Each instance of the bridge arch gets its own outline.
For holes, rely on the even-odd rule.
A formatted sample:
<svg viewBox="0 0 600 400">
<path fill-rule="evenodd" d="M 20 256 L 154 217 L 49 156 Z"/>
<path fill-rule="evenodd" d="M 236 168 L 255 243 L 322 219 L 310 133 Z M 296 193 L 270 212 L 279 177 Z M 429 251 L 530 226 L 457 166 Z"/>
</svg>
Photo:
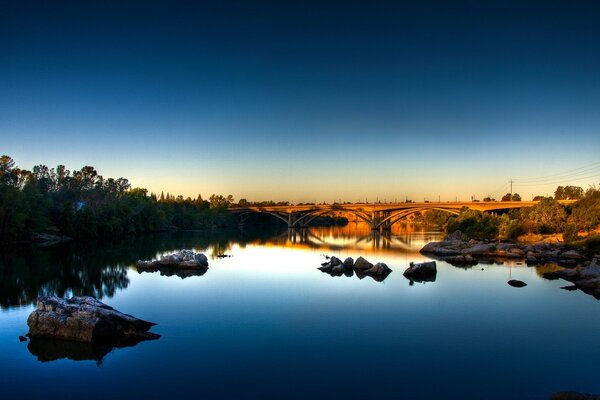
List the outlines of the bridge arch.
<svg viewBox="0 0 600 400">
<path fill-rule="evenodd" d="M 454 215 L 458 215 L 461 213 L 454 209 L 449 209 L 437 207 L 414 207 L 416 208 L 405 209 L 399 210 L 386 217 L 379 221 L 375 228 L 390 227 L 397 222 L 402 219 L 408 216 L 417 212 L 433 210 L 443 211 Z"/>
</svg>

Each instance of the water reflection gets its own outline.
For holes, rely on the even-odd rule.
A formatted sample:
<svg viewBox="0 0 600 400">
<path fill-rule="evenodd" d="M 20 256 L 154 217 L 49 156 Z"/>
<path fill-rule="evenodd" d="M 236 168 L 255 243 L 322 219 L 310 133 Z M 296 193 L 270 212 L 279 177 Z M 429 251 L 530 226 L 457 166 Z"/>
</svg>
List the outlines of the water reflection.
<svg viewBox="0 0 600 400">
<path fill-rule="evenodd" d="M 123 339 L 116 341 L 105 343 L 86 343 L 62 340 L 32 338 L 27 347 L 30 353 L 34 356 L 41 362 L 50 362 L 62 359 L 68 359 L 74 361 L 83 361 L 90 360 L 95 361 L 97 365 L 101 365 L 104 357 L 114 350 L 134 346 L 144 339 Z"/>
<path fill-rule="evenodd" d="M 351 223 L 346 226 L 319 227 L 319 228 L 288 229 L 277 236 L 270 238 L 266 241 L 255 243 L 258 244 L 276 246 L 315 249 L 326 251 L 356 250 L 358 249 L 367 253 L 377 250 L 378 253 L 396 253 L 400 252 L 412 254 L 418 254 L 420 250 L 426 243 L 441 239 L 443 233 L 428 231 L 422 227 L 412 225 L 404 226 L 385 231 L 374 231 L 365 223 Z"/>
<path fill-rule="evenodd" d="M 155 272 L 159 272 L 161 276 L 176 276 L 182 279 L 194 276 L 202 276 L 208 271 L 209 267 L 202 267 L 191 269 L 179 268 L 181 267 L 164 266 L 142 267 L 138 265 L 136 268 L 138 273 L 142 273 L 147 272 L 151 273 Z"/>
</svg>

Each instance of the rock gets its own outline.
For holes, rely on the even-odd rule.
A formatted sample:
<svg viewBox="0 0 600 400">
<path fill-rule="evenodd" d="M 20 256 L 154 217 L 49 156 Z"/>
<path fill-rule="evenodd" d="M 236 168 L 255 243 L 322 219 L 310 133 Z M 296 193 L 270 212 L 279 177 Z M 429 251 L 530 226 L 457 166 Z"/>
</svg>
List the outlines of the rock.
<svg viewBox="0 0 600 400">
<path fill-rule="evenodd" d="M 353 258 L 349 257 L 348 257 L 343 261 L 343 265 L 348 268 L 352 268 L 354 266 L 354 262 Z"/>
<path fill-rule="evenodd" d="M 421 253 L 429 254 L 433 254 L 443 256 L 461 255 L 461 247 L 463 246 L 463 242 L 453 241 L 445 241 L 443 242 L 431 242 L 427 244 L 421 249 Z"/>
<path fill-rule="evenodd" d="M 578 261 L 574 259 L 560 259 L 556 261 L 557 264 L 562 267 L 571 268 L 575 267 L 578 265 Z"/>
<path fill-rule="evenodd" d="M 562 279 L 568 280 L 570 281 L 579 279 L 579 271 L 572 269 L 565 269 L 557 271 L 557 272 Z"/>
<path fill-rule="evenodd" d="M 342 264 L 338 264 L 334 266 L 333 266 L 331 270 L 331 273 L 342 275 L 345 271 L 344 265 Z"/>
<path fill-rule="evenodd" d="M 343 263 L 340 259 L 334 256 L 333 255 L 330 259 L 329 263 L 330 263 L 332 267 L 339 265 L 342 265 Z"/>
<path fill-rule="evenodd" d="M 593 278 L 600 277 L 600 266 L 599 266 L 595 264 L 597 263 L 593 262 L 592 263 L 589 267 L 583 268 L 579 271 L 579 276 L 580 274 L 581 279 L 589 279 Z"/>
<path fill-rule="evenodd" d="M 331 271 L 333 267 L 330 263 L 326 263 L 320 267 L 318 267 L 319 270 L 323 272 L 331 272 Z"/>
<path fill-rule="evenodd" d="M 514 248 L 515 245 L 511 243 L 502 243 L 497 246 L 497 250 L 508 251 L 513 248 Z"/>
<path fill-rule="evenodd" d="M 195 252 L 191 250 L 182 250 L 173 254 L 161 256 L 158 260 L 148 261 L 139 260 L 136 264 L 138 272 L 153 272 L 160 271 L 161 275 L 168 276 L 176 275 L 182 278 L 190 276 L 199 276 L 204 274 L 208 269 L 208 259 L 204 254 Z"/>
<path fill-rule="evenodd" d="M 516 256 L 523 257 L 525 256 L 525 252 L 521 249 L 517 247 L 514 247 L 507 251 L 511 254 Z"/>
<path fill-rule="evenodd" d="M 23 342 L 27 341 L 27 337 L 23 336 L 20 336 L 18 337 L 20 342 Z"/>
<path fill-rule="evenodd" d="M 549 272 L 545 272 L 542 274 L 543 278 L 550 280 L 557 280 L 561 277 L 560 275 L 560 271 L 551 271 Z"/>
<path fill-rule="evenodd" d="M 600 288 L 600 277 L 596 277 L 598 278 L 586 279 L 582 279 L 575 281 L 575 283 L 576 287 L 584 291 L 588 292 L 592 292 L 596 290 L 598 288 Z"/>
<path fill-rule="evenodd" d="M 487 255 L 494 252 L 496 250 L 496 246 L 493 244 L 477 244 L 463 250 L 462 253 L 465 254 L 469 254 L 474 256 L 483 255 Z"/>
<path fill-rule="evenodd" d="M 509 280 L 507 283 L 511 286 L 519 288 L 522 287 L 526 286 L 528 285 L 524 282 L 519 280 Z"/>
<path fill-rule="evenodd" d="M 198 265 L 203 266 L 208 266 L 208 261 L 207 257 L 203 254 L 202 253 L 198 253 L 194 255 L 194 259 Z"/>
<path fill-rule="evenodd" d="M 369 269 L 364 271 L 365 273 L 369 275 L 380 276 L 385 276 L 389 275 L 392 271 L 385 263 L 378 263 L 373 266 L 373 267 Z"/>
<path fill-rule="evenodd" d="M 530 254 L 528 254 L 526 259 L 528 264 L 536 264 L 538 260 L 537 259 L 534 255 Z"/>
<path fill-rule="evenodd" d="M 357 269 L 364 270 L 369 269 L 373 267 L 373 264 L 369 262 L 361 256 L 359 257 L 358 257 L 354 263 L 354 268 Z"/>
<path fill-rule="evenodd" d="M 566 251 L 561 254 L 560 255 L 561 258 L 573 259 L 578 260 L 584 259 L 585 257 L 575 250 L 568 250 L 570 251 Z"/>
<path fill-rule="evenodd" d="M 92 297 L 85 296 L 81 297 L 75 297 L 65 300 L 52 295 L 38 298 L 36 309 L 29 316 L 27 322 L 29 329 L 28 337 L 33 338 L 46 338 L 68 340 L 88 343 L 111 340 L 122 339 L 143 340 L 160 338 L 157 334 L 146 332 L 155 324 L 120 312 Z"/>
<path fill-rule="evenodd" d="M 416 263 L 411 262 L 408 268 L 404 271 L 403 275 L 406 277 L 419 279 L 431 277 L 437 275 L 437 268 L 435 260 L 430 262 Z"/>
</svg>

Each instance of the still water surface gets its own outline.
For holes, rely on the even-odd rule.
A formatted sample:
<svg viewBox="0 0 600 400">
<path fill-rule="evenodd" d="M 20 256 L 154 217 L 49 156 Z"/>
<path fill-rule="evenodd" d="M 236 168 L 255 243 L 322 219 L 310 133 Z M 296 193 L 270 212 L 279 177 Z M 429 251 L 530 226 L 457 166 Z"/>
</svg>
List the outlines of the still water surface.
<svg viewBox="0 0 600 400">
<path fill-rule="evenodd" d="M 539 269 L 516 264 L 484 265 L 463 269 L 439 262 L 436 282 L 412 283 L 401 274 L 409 262 L 427 259 L 417 252 L 427 242 L 441 238 L 436 232 L 403 229 L 386 236 L 374 236 L 362 226 L 353 224 L 342 228 L 313 228 L 303 233 L 228 234 L 217 237 L 198 233 L 159 234 L 108 244 L 68 245 L 56 248 L 16 250 L 0 255 L 0 398 L 184 398 L 378 398 L 545 399 L 554 391 L 571 390 L 600 393 L 600 371 L 596 361 L 600 352 L 600 302 L 582 293 L 559 290 L 566 282 L 544 280 Z M 151 330 L 163 337 L 126 348 L 104 349 L 58 344 L 33 348 L 17 338 L 27 332 L 26 319 L 38 294 L 77 295 L 93 295 L 121 311 L 159 324 Z M 205 275 L 182 278 L 151 273 L 138 273 L 132 265 L 137 259 L 147 259 L 185 247 L 208 254 L 210 266 Z M 382 283 L 367 277 L 332 277 L 316 269 L 324 260 L 323 254 L 366 258 L 387 263 L 393 271 Z M 511 278 L 525 281 L 529 286 L 519 289 L 505 284 Z M 226 252 L 232 257 L 215 257 Z"/>
</svg>

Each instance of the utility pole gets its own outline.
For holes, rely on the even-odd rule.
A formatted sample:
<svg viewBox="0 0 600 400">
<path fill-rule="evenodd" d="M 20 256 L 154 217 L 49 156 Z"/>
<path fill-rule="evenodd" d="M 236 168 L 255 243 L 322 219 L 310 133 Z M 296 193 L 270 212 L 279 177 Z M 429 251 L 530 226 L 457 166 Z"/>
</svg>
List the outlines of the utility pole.
<svg viewBox="0 0 600 400">
<path fill-rule="evenodd" d="M 510 191 L 511 199 L 512 201 L 513 187 L 513 181 L 511 178 L 510 183 Z"/>
</svg>

